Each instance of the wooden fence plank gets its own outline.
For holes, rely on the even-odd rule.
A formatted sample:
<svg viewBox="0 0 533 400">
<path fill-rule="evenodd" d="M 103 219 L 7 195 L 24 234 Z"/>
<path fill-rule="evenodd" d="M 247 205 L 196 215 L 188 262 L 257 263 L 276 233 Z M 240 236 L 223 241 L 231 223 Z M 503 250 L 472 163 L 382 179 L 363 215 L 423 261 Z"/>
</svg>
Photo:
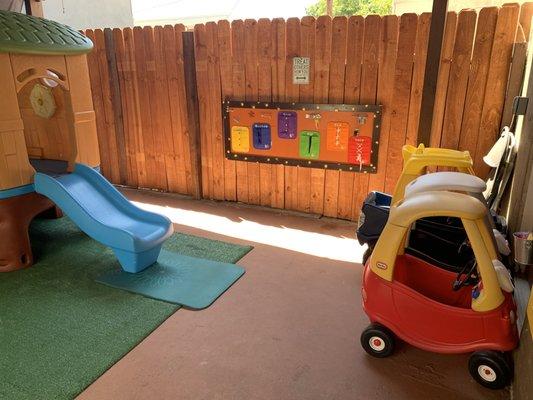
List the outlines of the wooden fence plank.
<svg viewBox="0 0 533 400">
<path fill-rule="evenodd" d="M 299 102 L 299 86 L 292 83 L 292 66 L 293 58 L 299 56 L 300 48 L 300 20 L 297 18 L 288 18 L 286 25 L 286 52 L 285 75 L 285 100 L 288 102 Z M 285 176 L 284 180 L 285 186 L 285 208 L 289 209 L 296 210 L 298 205 L 297 194 L 297 186 L 298 180 L 297 167 L 291 166 L 285 166 Z"/>
<path fill-rule="evenodd" d="M 501 121 L 500 128 L 511 125 L 514 99 L 515 97 L 520 95 L 521 89 L 523 85 L 524 76 L 527 53 L 527 42 L 524 37 L 521 30 L 517 33 L 517 37 L 513 46 L 512 58 L 509 75 Z"/>
<path fill-rule="evenodd" d="M 221 86 L 221 94 L 223 99 L 229 98 L 233 97 L 232 66 L 231 37 L 230 22 L 223 20 L 218 22 L 218 34 L 219 52 L 220 64 Z M 236 168 L 235 161 L 224 158 L 224 195 L 226 200 L 235 201 L 237 200 L 236 186 Z"/>
<path fill-rule="evenodd" d="M 417 145 L 422 96 L 424 81 L 425 67 L 427 59 L 428 45 L 431 17 L 431 13 L 422 13 L 418 19 L 417 34 L 415 48 L 415 57 L 413 71 L 411 94 L 409 104 L 409 111 L 406 138 L 406 144 Z M 429 132 L 425 135 L 429 138 Z"/>
<path fill-rule="evenodd" d="M 196 70 L 195 53 L 194 32 L 184 32 L 180 25 L 180 29 L 176 29 L 176 34 L 181 37 L 183 49 L 183 78 L 185 94 L 184 100 L 187 106 L 181 111 L 186 113 L 187 125 L 186 137 L 188 148 L 185 157 L 190 159 L 190 176 L 187 177 L 188 185 L 191 194 L 197 199 L 203 198 L 202 187 L 202 168 L 201 159 L 202 155 L 201 142 L 201 132 L 199 110 L 198 90 Z"/>
<path fill-rule="evenodd" d="M 166 69 L 166 86 L 170 115 L 170 132 L 169 145 L 172 152 L 172 160 L 175 170 L 175 179 L 169 182 L 169 191 L 180 193 L 193 194 L 191 178 L 191 162 L 189 150 L 189 134 L 187 114 L 183 56 L 183 46 L 182 33 L 185 31 L 183 25 L 172 26 L 168 25 L 164 27 L 163 34 L 164 41 L 162 44 L 163 58 Z"/>
<path fill-rule="evenodd" d="M 109 157 L 107 142 L 107 131 L 103 101 L 102 92 L 101 75 L 98 58 L 98 52 L 101 51 L 95 38 L 95 32 L 92 30 L 88 30 L 84 33 L 89 37 L 94 44 L 93 51 L 87 55 L 87 59 L 91 85 L 93 105 L 95 113 L 101 163 L 101 170 L 104 176 L 113 182 L 117 181 L 112 177 L 111 164 Z"/>
<path fill-rule="evenodd" d="M 509 69 L 512 53 L 512 46 L 515 36 L 518 21 L 519 5 L 509 5 L 501 8 L 498 15 L 491 56 L 491 64 L 489 68 L 488 75 L 485 100 L 483 106 L 480 126 L 474 159 L 474 167 L 479 177 L 485 177 L 488 172 L 489 168 L 483 163 L 482 158 L 492 146 L 497 137 L 502 113 Z"/>
<path fill-rule="evenodd" d="M 127 82 L 131 77 L 131 68 L 128 64 L 122 30 L 116 28 L 112 30 L 116 59 L 116 74 L 119 85 L 116 89 L 119 92 L 115 94 L 121 104 L 120 119 L 122 120 L 123 152 L 126 161 L 125 181 L 123 184 L 130 186 L 137 187 L 138 183 L 137 162 L 135 148 L 135 139 L 132 134 L 134 129 L 131 125 L 130 110 L 130 105 L 126 96 L 127 90 Z"/>
<path fill-rule="evenodd" d="M 102 137 L 103 141 L 100 144 L 100 151 L 108 154 L 102 158 L 108 159 L 110 167 L 107 169 L 110 178 L 113 183 L 120 183 L 120 171 L 116 141 L 115 122 L 112 101 L 106 50 L 105 45 L 104 30 L 97 29 L 95 32 L 95 40 L 97 48 L 97 56 L 100 73 L 100 82 L 102 94 L 102 101 L 104 116 L 104 122 L 103 126 L 105 129 Z"/>
<path fill-rule="evenodd" d="M 297 204 L 296 208 L 300 211 L 306 212 L 310 212 L 311 206 L 311 168 L 297 167 Z M 315 58 L 315 39 L 316 21 L 314 17 L 305 17 L 301 19 L 300 30 L 300 51 L 299 56 L 304 57 Z M 299 92 L 299 102 L 313 103 L 314 93 L 314 79 L 310 78 L 309 84 L 304 85 L 300 85 Z M 312 63 L 309 71 L 310 77 L 314 77 L 314 63 Z"/>
<path fill-rule="evenodd" d="M 96 66 L 98 70 L 98 74 L 101 97 L 102 114 L 100 119 L 101 123 L 101 132 L 99 132 L 99 143 L 101 154 L 101 161 L 108 160 L 107 170 L 108 178 L 113 182 L 118 182 L 119 178 L 118 161 L 115 154 L 111 154 L 108 140 L 115 140 L 114 125 L 114 121 L 109 110 L 111 109 L 110 101 L 109 80 L 104 37 L 103 29 L 94 29 L 94 50 Z M 103 168 L 104 175 L 106 172 L 106 168 Z M 114 155 L 115 159 L 111 159 Z"/>
<path fill-rule="evenodd" d="M 384 189 L 389 144 L 392 96 L 394 83 L 394 74 L 397 55 L 399 19 L 397 16 L 385 16 L 383 20 L 380 41 L 381 39 L 380 52 L 380 62 L 378 82 L 377 103 L 383 105 L 381 127 L 379 140 L 378 163 L 377 173 L 369 175 L 369 190 L 383 191 Z"/>
<path fill-rule="evenodd" d="M 358 16 L 351 16 L 348 21 L 347 48 L 347 55 L 344 94 L 344 102 L 350 104 L 359 104 L 361 93 L 361 73 L 363 61 L 363 44 L 366 37 L 365 24 L 365 18 Z M 355 199 L 354 185 L 358 182 L 358 178 L 356 174 L 348 171 L 339 171 L 339 199 L 337 212 L 339 218 L 348 219 L 352 219 L 353 207 L 353 203 Z M 368 75 L 368 67 L 365 75 Z"/>
<path fill-rule="evenodd" d="M 441 141 L 443 120 L 444 116 L 451 64 L 455 38 L 457 21 L 457 14 L 454 12 L 448 12 L 447 15 L 445 31 L 443 41 L 441 58 L 437 83 L 435 100 L 432 123 L 431 134 L 429 145 L 432 147 L 439 147 Z"/>
<path fill-rule="evenodd" d="M 179 109 L 177 109 L 179 98 L 179 87 L 173 86 L 172 83 L 177 81 L 177 74 L 178 58 L 176 54 L 177 48 L 173 26 L 168 25 L 163 27 L 156 27 L 154 31 L 156 62 L 156 73 L 157 77 L 156 84 L 157 92 L 161 99 L 162 114 L 164 117 L 165 126 L 163 132 L 164 136 L 163 141 L 165 148 L 165 163 L 167 167 L 167 190 L 171 192 L 180 193 L 186 193 L 187 187 L 185 175 L 181 137 L 177 132 L 186 130 L 182 126 Z M 174 171 L 169 171 L 169 166 Z"/>
<path fill-rule="evenodd" d="M 417 20 L 418 18 L 416 14 L 403 14 L 400 19 L 398 46 L 398 52 L 394 75 L 394 85 L 391 103 L 391 113 L 389 142 L 384 191 L 391 193 L 401 172 L 402 166 L 402 147 L 405 142 L 410 92 L 410 84 L 412 77 L 414 47 L 416 39 Z"/>
<path fill-rule="evenodd" d="M 124 126 L 120 90 L 120 86 L 117 68 L 116 49 L 112 30 L 109 27 L 104 30 L 104 35 L 109 76 L 109 82 L 112 110 L 114 119 L 115 133 L 115 146 L 114 150 L 118 159 L 119 177 L 119 183 L 123 185 L 127 184 L 127 171 L 128 169 L 125 149 Z"/>
<path fill-rule="evenodd" d="M 361 16 L 351 16 L 348 20 L 347 53 L 345 80 L 344 94 L 344 98 L 347 103 L 357 104 L 360 100 L 361 86 L 361 66 L 363 62 L 363 46 L 365 30 L 365 18 Z"/>
<path fill-rule="evenodd" d="M 168 186 L 165 168 L 165 148 L 163 138 L 166 135 L 160 133 L 165 131 L 165 116 L 162 109 L 162 100 L 157 87 L 156 56 L 154 30 L 152 27 L 144 27 L 142 31 L 144 42 L 144 51 L 145 59 L 147 92 L 144 92 L 149 104 L 151 119 L 150 123 L 151 129 L 144 134 L 145 140 L 148 136 L 148 142 L 153 146 L 152 151 L 152 156 L 154 159 L 155 168 L 153 172 L 155 180 L 155 189 L 166 190 Z"/>
<path fill-rule="evenodd" d="M 286 39 L 285 20 L 278 18 L 272 21 L 271 26 L 272 58 L 271 63 L 272 85 L 272 101 L 282 102 L 285 101 L 285 67 L 286 59 L 285 55 L 286 49 Z M 273 165 L 271 172 L 272 189 L 271 204 L 273 208 L 285 208 L 285 179 L 284 164 Z"/>
<path fill-rule="evenodd" d="M 128 110 L 132 110 L 128 115 L 131 119 L 129 122 L 129 126 L 133 131 L 135 151 L 137 166 L 138 187 L 146 188 L 150 187 L 148 180 L 146 165 L 146 154 L 144 149 L 143 130 L 142 125 L 141 108 L 137 61 L 135 42 L 135 34 L 133 29 L 129 28 L 124 28 L 123 34 L 126 60 L 132 69 L 131 80 L 125 80 L 125 99 L 128 103 Z"/>
<path fill-rule="evenodd" d="M 115 36 L 109 27 L 104 30 L 104 36 L 106 44 L 106 54 L 109 77 L 109 87 L 111 99 L 112 111 L 114 118 L 115 135 L 107 140 L 108 149 L 110 161 L 118 165 L 118 171 L 119 179 L 117 183 L 123 185 L 130 184 L 127 178 L 128 172 L 128 164 L 127 155 L 124 150 L 126 145 L 124 131 L 124 120 L 120 87 L 120 80 L 118 75 L 117 56 L 121 57 L 124 54 L 121 37 L 117 35 L 118 49 L 115 44 Z"/>
<path fill-rule="evenodd" d="M 166 185 L 165 190 L 179 191 L 178 173 L 179 163 L 177 166 L 174 161 L 174 145 L 172 131 L 172 123 L 169 100 L 167 79 L 168 75 L 164 58 L 163 27 L 158 26 L 153 29 L 154 63 L 154 72 L 155 76 L 154 83 L 154 91 L 156 98 L 151 101 L 157 110 L 156 114 L 158 122 L 155 134 L 160 138 L 157 142 L 159 146 L 157 151 L 162 153 L 165 170 Z"/>
<path fill-rule="evenodd" d="M 468 86 L 464 108 L 459 145 L 459 149 L 464 150 L 468 150 L 472 156 L 475 152 L 483 105 L 491 56 L 492 44 L 498 13 L 498 8 L 494 7 L 482 9 L 479 14 L 473 52 L 469 74 Z"/>
<path fill-rule="evenodd" d="M 315 24 L 315 66 L 313 79 L 314 79 L 313 95 L 315 103 L 326 103 L 328 100 L 330 72 L 331 48 L 331 18 L 325 16 L 317 17 Z M 324 211 L 325 179 L 326 172 L 322 169 L 316 169 L 312 168 L 310 175 L 310 212 L 322 215 Z"/>
<path fill-rule="evenodd" d="M 212 177 L 211 142 L 208 130 L 210 126 L 211 118 L 211 109 L 208 102 L 212 101 L 209 96 L 209 86 L 207 52 L 207 35 L 205 25 L 197 24 L 194 30 L 196 72 L 200 118 L 200 143 L 201 147 L 202 183 L 202 193 L 205 198 L 212 198 Z"/>
<path fill-rule="evenodd" d="M 223 133 L 222 116 L 221 112 L 222 108 L 222 102 L 219 60 L 218 28 L 216 23 L 210 22 L 206 24 L 206 28 L 208 51 L 208 80 L 211 115 L 211 123 L 208 134 L 210 135 L 211 139 L 212 152 L 211 157 L 213 165 L 213 189 L 212 198 L 219 200 L 224 200 L 224 152 Z"/>
<path fill-rule="evenodd" d="M 347 35 L 348 29 L 346 17 L 334 17 L 331 23 L 331 35 L 325 43 L 327 47 L 323 51 L 330 54 L 330 66 L 328 99 L 330 103 L 342 103 L 344 96 L 344 88 L 345 66 L 347 47 Z M 326 169 L 325 177 L 324 196 L 324 208 L 323 215 L 331 217 L 337 217 L 338 213 L 339 177 L 340 175 L 338 170 Z"/>
<path fill-rule="evenodd" d="M 257 51 L 258 73 L 258 101 L 270 102 L 272 99 L 272 77 L 271 73 L 272 45 L 270 38 L 271 27 L 271 23 L 269 19 L 259 19 L 257 26 L 258 37 Z M 272 165 L 267 163 L 260 163 L 259 168 L 260 196 L 260 204 L 264 206 L 270 206 L 272 203 L 272 183 L 271 179 L 272 173 Z M 272 134 L 276 134 L 274 131 Z"/>
<path fill-rule="evenodd" d="M 143 152 L 145 156 L 144 183 L 146 188 L 158 188 L 159 186 L 156 173 L 158 166 L 156 162 L 152 130 L 152 121 L 147 73 L 147 64 L 149 60 L 145 54 L 145 43 L 143 29 L 139 27 L 135 27 L 133 31 L 135 50 L 135 58 L 137 69 L 137 74 L 136 79 L 138 91 L 137 92 L 140 114 L 140 123 L 142 134 L 140 138 L 143 144 Z"/>
<path fill-rule="evenodd" d="M 374 15 L 370 15 L 365 18 L 365 28 L 363 48 L 363 59 L 361 80 L 360 104 L 375 104 L 378 86 L 378 77 L 379 72 L 382 19 L 378 16 Z M 356 219 L 360 212 L 361 205 L 368 194 L 369 174 L 365 173 L 358 173 L 354 175 L 354 188 L 352 198 L 349 199 L 351 206 L 350 215 L 351 219 Z"/>
<path fill-rule="evenodd" d="M 515 166 L 507 208 L 509 231 L 513 232 L 530 229 L 531 225 L 531 218 L 527 218 L 528 211 L 530 211 L 531 205 L 528 201 L 530 188 L 526 189 L 533 173 L 533 137 L 531 133 L 533 130 L 533 107 L 528 107 L 524 116 L 518 120 L 517 126 L 515 132 L 519 147 L 516 155 Z M 533 98 L 533 42 L 530 32 L 527 62 L 523 88 L 520 95 L 529 99 Z"/>
<path fill-rule="evenodd" d="M 244 23 L 244 30 L 245 34 L 244 41 L 245 71 L 246 86 L 245 89 L 245 100 L 250 101 L 258 101 L 258 79 L 257 48 L 258 37 L 257 28 L 257 21 L 250 19 L 246 19 Z M 260 205 L 260 182 L 259 163 L 247 162 L 248 188 L 248 202 L 252 204 Z"/>
<path fill-rule="evenodd" d="M 191 136 L 197 136 L 198 124 L 197 98 L 196 100 L 188 96 L 187 85 L 187 80 L 193 80 L 194 87 L 196 84 L 196 79 L 186 77 L 186 73 L 184 41 L 185 29 L 184 25 L 179 24 L 174 26 L 174 35 L 176 46 L 176 51 L 170 55 L 175 58 L 176 72 L 175 79 L 170 79 L 169 86 L 171 106 L 173 117 L 178 122 L 181 127 L 181 131 L 173 130 L 174 140 L 180 145 L 181 157 L 183 164 L 186 189 L 183 193 L 191 194 L 196 197 L 200 192 L 199 170 L 196 160 L 196 153 L 191 153 L 195 139 Z M 191 130 L 191 126 L 195 126 L 195 130 Z M 190 38 L 194 39 L 193 32 Z M 194 51 L 194 46 L 189 50 Z M 194 68 L 190 70 L 194 73 Z M 174 117 L 174 113 L 179 114 Z M 192 100 L 193 104 L 189 105 Z"/>
<path fill-rule="evenodd" d="M 365 34 L 363 46 L 363 60 L 361 80 L 360 104 L 376 104 L 376 98 L 378 87 L 378 79 L 381 66 L 380 63 L 384 60 L 380 60 L 381 48 L 381 39 L 382 19 L 375 15 L 370 15 L 365 18 Z M 352 215 L 358 214 L 360 206 L 367 194 L 368 188 L 368 174 L 359 174 L 356 175 L 358 181 L 354 183 L 354 206 L 352 210 Z"/>
<path fill-rule="evenodd" d="M 466 10 L 459 13 L 452 64 L 451 66 L 449 80 L 441 141 L 441 147 L 445 148 L 456 149 L 458 148 L 461 131 L 461 125 L 467 89 L 474 33 L 476 26 L 476 12 L 472 10 Z"/>
<path fill-rule="evenodd" d="M 432 17 L 432 21 L 429 27 L 427 53 L 425 57 L 427 61 L 424 67 L 424 78 L 421 96 L 418 127 L 418 133 L 416 139 L 409 137 L 409 130 L 407 134 L 407 141 L 425 143 L 429 143 L 431 139 L 431 128 L 433 121 L 436 100 L 438 79 L 438 69 L 440 62 L 445 34 L 446 24 L 446 16 L 448 5 L 448 0 L 442 1 L 433 1 L 431 13 Z"/>
<path fill-rule="evenodd" d="M 237 100 L 245 100 L 246 83 L 245 80 L 245 65 L 244 61 L 245 57 L 244 40 L 245 40 L 244 23 L 242 20 L 235 20 L 231 22 L 232 42 L 232 57 L 233 63 L 232 67 L 233 97 Z M 248 179 L 247 162 L 236 161 L 236 182 L 237 200 L 247 203 L 249 200 Z"/>
<path fill-rule="evenodd" d="M 207 197 L 204 192 L 204 198 L 214 199 L 214 169 L 216 168 L 216 164 L 213 159 L 213 136 L 211 130 L 214 118 L 213 113 L 214 108 L 211 103 L 215 100 L 211 97 L 210 78 L 210 70 L 212 67 L 210 64 L 210 59 L 212 52 L 212 44 L 210 45 L 209 34 L 207 31 L 207 26 L 204 24 L 203 37 L 203 41 L 196 47 L 205 46 L 205 71 L 203 87 L 205 102 L 205 110 L 206 108 L 205 119 L 201 117 L 201 127 L 203 122 L 204 129 L 202 136 L 202 150 L 205 155 L 205 165 L 202 161 L 202 170 L 206 165 L 208 170 L 207 177 L 208 181 L 207 186 L 209 189 L 209 194 Z"/>
</svg>

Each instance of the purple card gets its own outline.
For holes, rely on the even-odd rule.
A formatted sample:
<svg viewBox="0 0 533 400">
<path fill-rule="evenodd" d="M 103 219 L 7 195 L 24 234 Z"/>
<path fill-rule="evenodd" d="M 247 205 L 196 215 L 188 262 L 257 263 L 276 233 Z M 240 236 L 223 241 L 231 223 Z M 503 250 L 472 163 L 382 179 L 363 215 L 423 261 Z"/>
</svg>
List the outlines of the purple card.
<svg viewBox="0 0 533 400">
<path fill-rule="evenodd" d="M 295 139 L 297 135 L 297 113 L 293 111 L 279 111 L 278 114 L 278 134 L 279 138 L 290 139 Z"/>
</svg>

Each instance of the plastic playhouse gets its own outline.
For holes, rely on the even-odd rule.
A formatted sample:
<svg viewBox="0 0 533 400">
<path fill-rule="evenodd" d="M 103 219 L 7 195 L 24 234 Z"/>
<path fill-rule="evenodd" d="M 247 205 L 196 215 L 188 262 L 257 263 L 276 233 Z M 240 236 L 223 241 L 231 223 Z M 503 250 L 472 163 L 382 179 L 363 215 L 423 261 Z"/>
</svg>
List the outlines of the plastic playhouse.
<svg viewBox="0 0 533 400">
<path fill-rule="evenodd" d="M 99 152 L 86 55 L 93 47 L 92 42 L 77 31 L 58 23 L 21 14 L 0 11 L 0 131 L 0 270 L 11 271 L 32 265 L 33 259 L 28 234 L 29 224 L 34 217 L 57 206 L 91 237 L 112 248 L 125 271 L 137 272 L 156 262 L 163 242 L 173 231 L 170 221 L 165 217 L 139 209 L 122 196 L 99 172 Z"/>
</svg>

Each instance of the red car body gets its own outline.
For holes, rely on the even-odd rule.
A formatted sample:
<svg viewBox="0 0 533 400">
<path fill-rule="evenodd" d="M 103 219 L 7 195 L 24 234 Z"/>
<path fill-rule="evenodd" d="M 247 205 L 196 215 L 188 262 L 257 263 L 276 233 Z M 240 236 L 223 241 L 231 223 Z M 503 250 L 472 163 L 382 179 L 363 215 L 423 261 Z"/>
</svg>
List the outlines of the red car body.
<svg viewBox="0 0 533 400">
<path fill-rule="evenodd" d="M 477 312 L 471 309 L 472 288 L 464 287 L 457 291 L 452 291 L 452 283 L 455 278 L 455 273 L 444 270 L 410 255 L 399 255 L 395 263 L 394 278 L 391 282 L 384 280 L 371 270 L 368 261 L 365 266 L 362 291 L 363 307 L 370 320 L 388 328 L 400 338 L 414 346 L 428 351 L 440 353 L 464 353 L 480 350 L 510 351 L 515 348 L 518 342 L 518 333 L 516 323 L 516 307 L 512 294 L 504 292 L 505 299 L 499 307 L 489 312 Z"/>
</svg>

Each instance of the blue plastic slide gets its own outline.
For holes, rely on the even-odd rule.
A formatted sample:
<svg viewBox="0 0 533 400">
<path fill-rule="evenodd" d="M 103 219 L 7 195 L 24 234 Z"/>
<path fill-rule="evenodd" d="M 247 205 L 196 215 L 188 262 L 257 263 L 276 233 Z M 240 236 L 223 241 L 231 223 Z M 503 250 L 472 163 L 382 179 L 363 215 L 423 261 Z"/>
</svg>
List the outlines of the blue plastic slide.
<svg viewBox="0 0 533 400">
<path fill-rule="evenodd" d="M 145 211 L 133 205 L 99 173 L 93 169 L 83 164 L 77 164 L 73 173 L 52 175 L 36 172 L 34 184 L 36 192 L 48 197 L 86 233 L 92 238 L 112 248 L 122 267 L 127 272 L 136 273 L 155 263 L 160 252 L 162 244 L 174 231 L 170 220 L 161 215 Z"/>
</svg>

